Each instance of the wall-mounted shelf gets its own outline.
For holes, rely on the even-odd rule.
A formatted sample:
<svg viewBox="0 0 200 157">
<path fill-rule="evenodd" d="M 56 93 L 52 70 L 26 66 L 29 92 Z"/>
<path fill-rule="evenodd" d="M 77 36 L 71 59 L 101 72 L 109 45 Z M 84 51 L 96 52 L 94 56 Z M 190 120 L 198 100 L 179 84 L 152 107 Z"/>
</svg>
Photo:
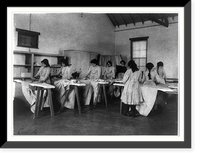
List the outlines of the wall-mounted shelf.
<svg viewBox="0 0 200 157">
<path fill-rule="evenodd" d="M 31 67 L 31 64 L 22 65 L 18 64 L 14 64 L 13 66 L 18 67 Z"/>
<path fill-rule="evenodd" d="M 21 73 L 25 71 L 26 71 L 31 73 L 31 77 L 32 77 L 34 76 L 37 71 L 42 66 L 38 65 L 34 65 L 34 62 L 37 60 L 38 56 L 55 57 L 57 58 L 57 64 L 59 64 L 60 60 L 60 59 L 64 58 L 64 55 L 56 54 L 51 54 L 36 52 L 24 51 L 14 50 L 13 54 L 16 55 L 23 55 L 21 56 L 25 55 L 26 56 L 22 59 L 24 60 L 25 58 L 25 63 L 19 64 L 22 62 L 19 62 L 13 65 L 14 69 L 15 68 L 17 68 L 17 70 L 15 69 L 14 72 L 14 79 L 24 79 L 22 78 L 26 79 L 26 77 L 22 77 L 20 77 Z M 51 66 L 51 68 L 60 68 L 61 66 L 57 65 L 59 66 Z M 31 78 L 29 77 L 27 77 L 27 78 Z"/>
<path fill-rule="evenodd" d="M 14 54 L 31 54 L 29 55 L 34 54 L 36 56 L 44 56 L 57 57 L 63 57 L 63 55 L 57 54 L 50 54 L 37 52 L 23 51 L 14 50 Z"/>
<path fill-rule="evenodd" d="M 31 79 L 31 77 L 13 77 L 13 79 Z"/>
</svg>

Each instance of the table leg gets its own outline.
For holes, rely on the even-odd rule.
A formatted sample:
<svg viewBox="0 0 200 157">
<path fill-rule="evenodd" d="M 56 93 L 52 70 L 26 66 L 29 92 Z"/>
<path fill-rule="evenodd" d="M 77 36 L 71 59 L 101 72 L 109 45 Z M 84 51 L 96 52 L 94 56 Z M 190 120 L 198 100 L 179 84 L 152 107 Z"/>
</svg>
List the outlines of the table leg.
<svg viewBox="0 0 200 157">
<path fill-rule="evenodd" d="M 75 86 L 74 88 L 75 92 L 75 96 L 77 101 L 78 107 L 79 115 L 81 115 L 81 109 L 79 96 L 78 91 L 78 87 Z"/>
<path fill-rule="evenodd" d="M 40 94 L 41 88 L 39 87 L 37 87 L 37 94 L 35 106 L 35 111 L 33 117 L 33 119 L 36 119 L 38 117 L 39 109 L 40 98 Z"/>
<path fill-rule="evenodd" d="M 42 107 L 43 103 L 42 105 L 43 101 L 43 97 L 44 89 L 41 89 L 40 94 L 40 99 L 38 107 L 39 107 L 38 110 L 39 110 L 38 114 L 39 116 L 39 113 L 42 109 L 43 105 Z"/>
<path fill-rule="evenodd" d="M 59 113 L 60 111 L 61 113 L 64 107 L 65 102 L 67 101 L 70 89 L 69 90 L 65 90 L 64 94 L 61 96 L 66 96 L 62 104 L 61 105 Z"/>
<path fill-rule="evenodd" d="M 103 83 L 102 88 L 103 86 L 103 91 L 105 102 L 106 108 L 108 108 L 107 99 L 106 91 L 105 86 Z"/>
<path fill-rule="evenodd" d="M 95 109 L 98 101 L 98 98 L 100 87 L 98 87 L 97 94 L 97 95 L 93 102 L 93 106 Z M 95 94 L 93 90 L 93 94 L 92 94 L 94 98 L 94 94 Z M 97 86 L 99 86 L 98 84 Z"/>
<path fill-rule="evenodd" d="M 122 101 L 120 101 L 120 114 L 122 114 Z"/>
<path fill-rule="evenodd" d="M 52 92 L 51 94 L 51 89 L 49 89 L 47 90 L 48 94 L 49 101 L 50 105 L 49 103 L 50 107 L 51 116 L 54 116 L 54 109 L 52 101 L 52 94 L 51 96 Z"/>
</svg>

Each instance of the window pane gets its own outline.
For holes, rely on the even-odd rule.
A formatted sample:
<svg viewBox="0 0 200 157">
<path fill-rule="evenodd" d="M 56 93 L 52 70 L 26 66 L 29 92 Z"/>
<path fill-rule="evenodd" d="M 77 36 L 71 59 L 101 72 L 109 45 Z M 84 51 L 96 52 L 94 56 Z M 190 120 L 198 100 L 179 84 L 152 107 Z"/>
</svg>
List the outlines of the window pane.
<svg viewBox="0 0 200 157">
<path fill-rule="evenodd" d="M 132 53 L 133 57 L 146 57 L 146 42 L 148 41 L 135 41 L 137 42 L 133 42 L 132 45 Z"/>
<path fill-rule="evenodd" d="M 146 57 L 146 50 L 143 50 L 139 51 L 133 51 L 133 58 L 144 57 Z"/>
<path fill-rule="evenodd" d="M 147 58 L 143 59 L 144 58 L 140 59 L 140 66 L 144 66 L 145 68 L 146 64 L 146 59 Z"/>
<path fill-rule="evenodd" d="M 27 30 L 16 29 L 18 32 L 18 39 L 17 46 L 25 47 L 34 48 L 38 48 L 38 37 L 40 34 L 40 33 Z"/>
<path fill-rule="evenodd" d="M 145 67 L 141 66 L 142 67 L 138 67 L 141 71 L 145 71 L 147 69 Z"/>
<path fill-rule="evenodd" d="M 31 38 L 31 46 L 34 47 L 38 47 L 38 46 L 37 43 L 38 45 L 37 41 L 37 37 L 35 36 Z"/>
<path fill-rule="evenodd" d="M 146 50 L 141 50 L 140 53 L 140 57 L 146 57 Z"/>
<path fill-rule="evenodd" d="M 133 50 L 133 57 L 140 57 L 140 51 L 135 50 L 134 52 Z"/>
<path fill-rule="evenodd" d="M 21 35 L 20 38 L 21 43 L 19 44 L 26 46 L 31 46 L 31 37 L 23 35 Z"/>
<path fill-rule="evenodd" d="M 137 65 L 138 67 L 140 64 L 140 59 L 133 59 Z"/>
<path fill-rule="evenodd" d="M 146 41 L 137 41 L 132 43 L 133 49 L 134 50 L 146 50 Z"/>
</svg>

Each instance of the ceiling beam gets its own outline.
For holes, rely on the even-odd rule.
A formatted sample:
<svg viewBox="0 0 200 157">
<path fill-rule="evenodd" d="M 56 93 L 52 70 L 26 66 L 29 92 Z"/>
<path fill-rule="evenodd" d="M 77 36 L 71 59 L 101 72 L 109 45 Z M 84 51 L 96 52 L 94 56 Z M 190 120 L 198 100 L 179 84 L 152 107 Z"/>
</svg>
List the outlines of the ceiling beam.
<svg viewBox="0 0 200 157">
<path fill-rule="evenodd" d="M 132 14 L 128 14 L 131 19 L 131 20 L 135 26 L 135 22 L 131 15 Z"/>
<path fill-rule="evenodd" d="M 146 16 L 147 19 L 148 17 L 148 19 L 153 21 L 163 26 L 168 27 L 169 23 L 167 17 L 163 17 L 164 20 L 162 21 L 150 15 Z"/>
<path fill-rule="evenodd" d="M 141 19 L 141 20 L 144 25 L 144 20 L 141 14 L 138 14 L 140 19 Z"/>
<path fill-rule="evenodd" d="M 117 26 L 119 27 L 119 24 L 118 23 L 112 14 L 110 14 L 110 15 L 113 19 Z"/>
<path fill-rule="evenodd" d="M 125 20 L 124 19 L 120 13 L 119 15 L 120 17 L 127 27 L 127 24 Z"/>
<path fill-rule="evenodd" d="M 166 16 L 165 15 L 164 20 L 168 28 L 169 24 L 168 17 Z"/>
<path fill-rule="evenodd" d="M 166 23 L 167 27 L 168 27 L 169 24 L 168 17 L 166 14 L 161 14 L 162 18 L 162 21 Z"/>
<path fill-rule="evenodd" d="M 108 13 L 107 15 L 114 27 L 116 27 L 116 25 Z"/>
</svg>

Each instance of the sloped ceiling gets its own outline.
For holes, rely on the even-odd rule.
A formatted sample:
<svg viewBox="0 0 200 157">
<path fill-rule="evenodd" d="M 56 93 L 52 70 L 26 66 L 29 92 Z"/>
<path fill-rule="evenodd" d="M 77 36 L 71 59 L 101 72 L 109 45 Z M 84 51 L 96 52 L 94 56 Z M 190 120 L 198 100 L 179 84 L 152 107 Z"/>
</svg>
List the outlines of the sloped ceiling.
<svg viewBox="0 0 200 157">
<path fill-rule="evenodd" d="M 132 24 L 136 25 L 136 23 L 141 22 L 144 26 L 146 21 L 151 21 L 152 23 L 154 22 L 159 24 L 165 27 L 168 27 L 169 25 L 169 18 L 172 18 L 173 21 L 175 17 L 179 15 L 177 14 L 137 14 L 129 13 L 131 14 L 123 13 L 116 13 L 110 14 L 111 13 L 107 14 L 108 17 L 114 26 L 115 27 L 119 27 L 121 25 L 125 25 Z"/>
</svg>

